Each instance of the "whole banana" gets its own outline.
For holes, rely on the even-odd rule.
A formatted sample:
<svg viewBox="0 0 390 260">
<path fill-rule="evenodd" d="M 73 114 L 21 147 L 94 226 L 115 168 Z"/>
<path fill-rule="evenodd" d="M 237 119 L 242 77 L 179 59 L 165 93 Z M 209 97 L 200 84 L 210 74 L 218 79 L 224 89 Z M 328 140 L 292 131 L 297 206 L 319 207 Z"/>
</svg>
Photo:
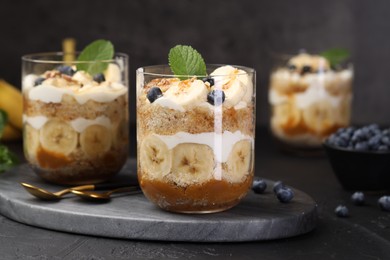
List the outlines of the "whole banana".
<svg viewBox="0 0 390 260">
<path fill-rule="evenodd" d="M 23 100 L 21 92 L 15 87 L 0 78 L 0 108 L 7 112 L 8 116 L 9 124 L 14 127 L 18 129 L 22 129 L 22 118 L 23 110 L 22 106 Z"/>
</svg>

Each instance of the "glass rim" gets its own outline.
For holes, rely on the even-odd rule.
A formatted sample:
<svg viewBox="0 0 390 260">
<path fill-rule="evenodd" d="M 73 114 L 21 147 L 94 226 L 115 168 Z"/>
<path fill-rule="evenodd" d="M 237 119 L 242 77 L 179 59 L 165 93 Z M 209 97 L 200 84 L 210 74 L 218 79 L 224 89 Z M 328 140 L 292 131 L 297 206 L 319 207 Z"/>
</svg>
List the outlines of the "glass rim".
<svg viewBox="0 0 390 260">
<path fill-rule="evenodd" d="M 145 72 L 144 69 L 148 69 L 159 68 L 159 67 L 164 68 L 169 68 L 169 64 L 160 64 L 156 65 L 144 66 L 138 68 L 136 71 L 137 73 L 141 73 L 145 75 L 151 76 L 170 77 L 189 77 L 187 78 L 194 77 L 205 77 L 210 75 L 175 75 L 172 71 L 172 74 L 162 73 L 149 72 Z M 245 72 L 236 74 L 239 75 L 252 74 L 252 75 L 256 74 L 256 70 L 253 68 L 239 65 L 223 64 L 206 64 L 206 70 L 208 66 L 211 66 L 217 68 L 222 66 L 226 66 L 228 65 L 238 69 L 241 69 Z M 217 77 L 220 76 L 226 76 L 226 74 L 221 74 L 217 75 L 212 75 Z"/>
<path fill-rule="evenodd" d="M 81 52 L 79 51 L 68 53 L 63 52 L 59 51 L 60 52 L 41 52 L 22 55 L 21 60 L 23 61 L 37 63 L 51 64 L 55 64 L 70 63 L 74 64 L 102 62 L 113 62 L 115 61 L 115 57 L 123 57 L 127 59 L 128 61 L 129 56 L 128 54 L 120 52 L 115 52 L 114 54 L 114 58 L 112 59 L 105 60 L 83 61 L 79 61 L 75 60 L 71 61 L 65 60 L 53 60 L 45 58 L 45 59 L 34 58 L 34 57 L 45 56 L 59 57 L 62 56 L 79 54 Z"/>
</svg>

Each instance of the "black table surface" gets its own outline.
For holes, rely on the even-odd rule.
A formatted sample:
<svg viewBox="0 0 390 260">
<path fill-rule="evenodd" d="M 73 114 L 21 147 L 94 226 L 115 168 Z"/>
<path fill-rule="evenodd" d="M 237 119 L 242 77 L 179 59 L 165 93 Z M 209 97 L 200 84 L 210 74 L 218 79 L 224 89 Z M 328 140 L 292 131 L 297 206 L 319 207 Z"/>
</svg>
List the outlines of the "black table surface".
<svg viewBox="0 0 390 260">
<path fill-rule="evenodd" d="M 15 222 L 0 215 L 0 259 L 187 259 L 224 259 L 228 258 L 237 259 L 384 259 L 390 259 L 390 212 L 381 211 L 377 205 L 378 194 L 368 194 L 366 206 L 354 206 L 350 200 L 351 192 L 343 190 L 334 175 L 326 157 L 309 158 L 297 157 L 283 154 L 278 150 L 266 128 L 258 128 L 256 136 L 256 175 L 273 180 L 280 180 L 307 193 L 318 202 L 319 220 L 317 228 L 310 233 L 296 237 L 276 240 L 239 243 L 186 243 L 112 239 L 80 235 L 47 230 Z M 334 213 L 334 208 L 340 204 L 345 204 L 350 210 L 350 218 L 339 218 Z M 16 153 L 23 162 L 22 147 L 21 142 L 7 144 L 10 149 Z M 131 150 L 130 155 L 134 157 L 135 151 Z M 132 138 L 132 147 L 136 147 Z"/>
</svg>

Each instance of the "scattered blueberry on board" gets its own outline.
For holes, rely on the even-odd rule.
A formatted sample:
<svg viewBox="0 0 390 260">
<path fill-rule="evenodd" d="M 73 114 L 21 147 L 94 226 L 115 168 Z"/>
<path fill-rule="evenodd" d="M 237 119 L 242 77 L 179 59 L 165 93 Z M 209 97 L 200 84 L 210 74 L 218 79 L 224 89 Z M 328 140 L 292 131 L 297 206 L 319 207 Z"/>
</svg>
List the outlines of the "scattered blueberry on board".
<svg viewBox="0 0 390 260">
<path fill-rule="evenodd" d="M 356 205 L 363 205 L 365 200 L 365 196 L 363 192 L 356 192 L 352 194 L 351 198 L 352 202 Z"/>
<path fill-rule="evenodd" d="M 147 95 L 148 101 L 149 99 L 150 103 L 152 103 L 157 99 L 163 96 L 161 89 L 157 87 L 153 87 L 148 91 Z"/>
<path fill-rule="evenodd" d="M 283 203 L 287 203 L 291 201 L 294 197 L 294 193 L 292 189 L 284 185 L 283 181 L 278 181 L 274 183 L 273 187 L 273 191 L 276 197 L 279 201 Z M 252 190 L 257 194 L 263 194 L 267 187 L 266 181 L 262 180 L 263 179 L 255 178 L 252 184 Z"/>
<path fill-rule="evenodd" d="M 289 187 L 285 186 L 283 182 L 282 181 L 278 181 L 274 183 L 273 190 L 278 200 L 283 203 L 287 203 L 291 201 L 293 199 L 294 195 L 293 191 Z"/>
<path fill-rule="evenodd" d="M 279 201 L 283 203 L 287 203 L 291 201 L 293 199 L 294 195 L 293 190 L 287 187 L 282 187 L 277 190 L 276 195 Z"/>
<path fill-rule="evenodd" d="M 276 193 L 277 193 L 277 192 L 280 188 L 285 187 L 284 183 L 282 181 L 278 181 L 274 183 L 273 188 L 273 192 Z"/>
<path fill-rule="evenodd" d="M 338 205 L 340 206 L 337 206 L 335 210 L 335 214 L 339 217 L 348 217 L 349 215 L 349 211 L 347 207 L 343 205 Z"/>
<path fill-rule="evenodd" d="M 253 182 L 252 187 L 252 191 L 253 189 L 254 193 L 258 194 L 262 194 L 266 190 L 267 186 L 266 182 L 264 180 L 260 179 L 255 179 Z"/>
<path fill-rule="evenodd" d="M 344 148 L 351 150 L 362 151 L 390 151 L 390 128 L 386 129 L 382 129 L 376 124 L 372 124 L 358 128 L 354 127 L 342 128 L 338 129 L 334 134 L 330 135 L 326 142 L 329 145 Z"/>
<path fill-rule="evenodd" d="M 384 211 L 390 211 L 390 196 L 381 196 L 383 197 L 379 198 L 378 203 L 380 208 Z"/>
</svg>

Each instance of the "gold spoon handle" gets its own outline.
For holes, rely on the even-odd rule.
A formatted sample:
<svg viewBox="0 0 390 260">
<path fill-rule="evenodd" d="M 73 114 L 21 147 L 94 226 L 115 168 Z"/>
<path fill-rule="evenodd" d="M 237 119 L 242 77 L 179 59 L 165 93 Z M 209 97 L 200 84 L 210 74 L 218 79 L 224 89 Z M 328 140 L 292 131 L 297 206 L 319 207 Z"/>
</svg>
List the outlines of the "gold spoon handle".
<svg viewBox="0 0 390 260">
<path fill-rule="evenodd" d="M 69 193 L 73 190 L 83 191 L 84 190 L 93 190 L 95 186 L 93 185 L 83 185 L 81 186 L 74 187 L 66 189 L 65 189 L 59 192 L 56 193 L 58 194 L 56 195 L 61 196 L 65 194 Z"/>
<path fill-rule="evenodd" d="M 128 187 L 123 187 L 112 190 L 108 192 L 107 191 L 107 195 L 110 195 L 114 193 L 124 192 L 139 191 L 140 191 L 140 187 L 138 186 L 130 186 Z"/>
</svg>

